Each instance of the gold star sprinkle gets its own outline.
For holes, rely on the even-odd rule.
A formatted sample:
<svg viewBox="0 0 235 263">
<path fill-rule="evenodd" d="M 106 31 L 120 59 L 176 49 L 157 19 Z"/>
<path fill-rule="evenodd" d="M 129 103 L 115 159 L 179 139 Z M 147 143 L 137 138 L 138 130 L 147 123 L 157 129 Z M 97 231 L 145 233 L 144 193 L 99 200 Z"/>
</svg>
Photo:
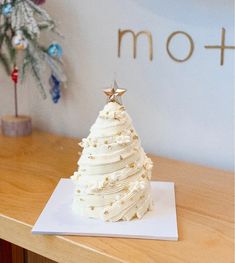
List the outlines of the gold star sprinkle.
<svg viewBox="0 0 235 263">
<path fill-rule="evenodd" d="M 115 111 L 114 115 L 114 119 L 120 121 L 120 119 L 117 115 Z"/>
<path fill-rule="evenodd" d="M 121 105 L 122 105 L 120 98 L 120 97 L 124 95 L 126 91 L 127 90 L 118 88 L 118 86 L 116 80 L 115 80 L 111 88 L 105 89 L 104 90 L 105 95 L 108 97 L 108 101 L 106 102 L 115 102 Z"/>
<path fill-rule="evenodd" d="M 135 134 L 133 137 L 134 140 L 137 140 L 138 138 L 137 134 L 136 136 Z"/>
<path fill-rule="evenodd" d="M 135 167 L 135 163 L 133 162 L 134 163 L 130 163 L 129 166 L 130 168 L 134 168 Z"/>
</svg>

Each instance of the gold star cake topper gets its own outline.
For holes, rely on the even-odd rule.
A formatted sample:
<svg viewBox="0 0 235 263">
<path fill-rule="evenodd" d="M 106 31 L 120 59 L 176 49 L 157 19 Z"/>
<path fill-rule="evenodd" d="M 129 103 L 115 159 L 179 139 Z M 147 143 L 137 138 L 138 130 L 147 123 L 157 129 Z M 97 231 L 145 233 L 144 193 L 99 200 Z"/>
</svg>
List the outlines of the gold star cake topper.
<svg viewBox="0 0 235 263">
<path fill-rule="evenodd" d="M 105 89 L 103 90 L 105 94 L 108 98 L 107 103 L 110 102 L 116 102 L 121 105 L 122 104 L 121 101 L 121 96 L 125 95 L 126 89 L 122 89 L 118 88 L 118 86 L 116 80 L 114 80 L 114 81 L 111 88 Z"/>
</svg>

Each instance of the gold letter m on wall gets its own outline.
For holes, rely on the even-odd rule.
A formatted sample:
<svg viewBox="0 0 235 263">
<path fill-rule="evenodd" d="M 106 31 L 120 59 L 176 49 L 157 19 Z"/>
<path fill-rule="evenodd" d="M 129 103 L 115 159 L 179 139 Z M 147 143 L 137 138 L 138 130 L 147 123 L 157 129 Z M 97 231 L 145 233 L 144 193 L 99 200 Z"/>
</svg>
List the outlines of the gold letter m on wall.
<svg viewBox="0 0 235 263">
<path fill-rule="evenodd" d="M 128 29 L 126 30 L 120 30 L 119 28 L 118 35 L 118 57 L 121 57 L 121 47 L 122 39 L 125 34 L 129 33 L 132 35 L 133 45 L 133 55 L 134 59 L 136 58 L 137 54 L 137 42 L 138 38 L 140 35 L 144 35 L 146 36 L 148 40 L 149 52 L 149 59 L 152 60 L 153 58 L 153 43 L 152 36 L 151 32 L 147 31 L 140 31 L 137 33 L 136 33 L 133 31 Z"/>
</svg>

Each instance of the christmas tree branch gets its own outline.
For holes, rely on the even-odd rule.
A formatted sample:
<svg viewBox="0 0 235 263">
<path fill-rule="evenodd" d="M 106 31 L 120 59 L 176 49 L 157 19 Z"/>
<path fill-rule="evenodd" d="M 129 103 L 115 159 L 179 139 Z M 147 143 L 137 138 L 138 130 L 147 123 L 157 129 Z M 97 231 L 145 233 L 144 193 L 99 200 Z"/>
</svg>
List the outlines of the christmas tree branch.
<svg viewBox="0 0 235 263">
<path fill-rule="evenodd" d="M 5 41 L 7 49 L 8 49 L 8 53 L 11 61 L 12 61 L 13 64 L 15 64 L 16 58 L 16 51 L 12 45 L 12 43 L 11 39 L 7 34 L 5 40 Z"/>
<path fill-rule="evenodd" d="M 24 66 L 26 66 L 30 64 L 32 69 L 33 77 L 35 78 L 37 86 L 41 94 L 44 99 L 47 97 L 44 86 L 42 82 L 42 78 L 40 73 L 41 71 L 41 61 L 39 55 L 38 57 L 38 52 L 33 42 L 32 41 L 29 45 L 29 47 L 26 52 L 27 52 L 27 56 L 28 60 L 26 63 L 28 63 Z"/>
<path fill-rule="evenodd" d="M 7 74 L 10 75 L 11 71 L 10 61 L 9 60 L 5 54 L 1 53 L 0 54 L 0 62 L 3 66 Z"/>
<path fill-rule="evenodd" d="M 46 11 L 36 4 L 31 0 L 12 0 L 10 1 L 4 0 L 0 4 L 0 62 L 4 67 L 7 73 L 11 75 L 13 66 L 16 64 L 16 57 L 20 51 L 23 57 L 23 61 L 21 65 L 18 65 L 20 69 L 19 74 L 22 82 L 25 78 L 27 70 L 31 70 L 32 75 L 36 81 L 36 85 L 40 92 L 43 98 L 46 98 L 46 92 L 44 87 L 43 72 L 44 67 L 48 66 L 52 74 L 57 78 L 58 82 L 66 82 L 66 75 L 64 74 L 63 65 L 59 55 L 50 54 L 49 49 L 44 47 L 39 44 L 39 39 L 42 30 L 47 30 L 61 36 L 63 35 L 57 31 L 55 22 Z M 12 8 L 8 13 L 3 13 L 4 4 L 10 4 Z M 54 98 L 54 100 L 59 98 Z"/>
</svg>

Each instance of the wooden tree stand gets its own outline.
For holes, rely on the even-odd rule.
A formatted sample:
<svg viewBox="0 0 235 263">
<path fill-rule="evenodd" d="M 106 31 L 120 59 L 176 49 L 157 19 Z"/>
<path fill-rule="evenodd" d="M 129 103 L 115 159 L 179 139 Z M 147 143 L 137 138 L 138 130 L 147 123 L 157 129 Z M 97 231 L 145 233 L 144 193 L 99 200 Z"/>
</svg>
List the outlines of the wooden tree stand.
<svg viewBox="0 0 235 263">
<path fill-rule="evenodd" d="M 21 115 L 23 116 L 3 116 L 1 122 L 2 134 L 6 136 L 16 137 L 21 136 L 26 136 L 31 134 L 32 132 L 32 122 L 30 117 Z"/>
</svg>

